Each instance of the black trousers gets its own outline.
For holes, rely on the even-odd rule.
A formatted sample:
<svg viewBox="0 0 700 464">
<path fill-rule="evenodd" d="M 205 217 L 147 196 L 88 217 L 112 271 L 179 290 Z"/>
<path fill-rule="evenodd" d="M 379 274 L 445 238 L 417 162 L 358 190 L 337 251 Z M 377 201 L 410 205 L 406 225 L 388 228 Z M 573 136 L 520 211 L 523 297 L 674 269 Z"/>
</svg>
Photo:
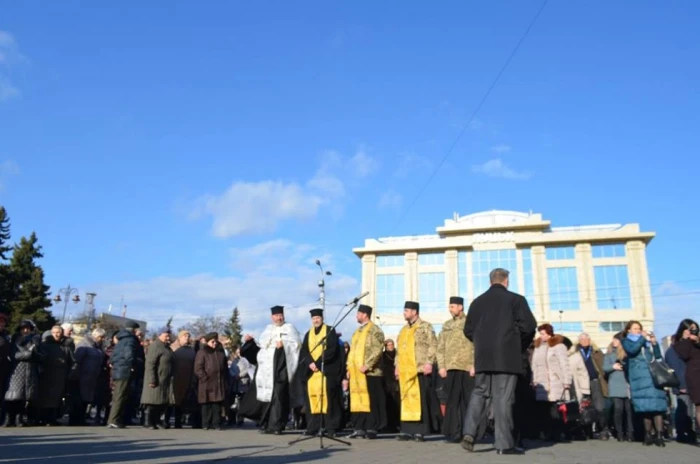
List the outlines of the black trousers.
<svg viewBox="0 0 700 464">
<path fill-rule="evenodd" d="M 108 424 L 122 425 L 126 425 L 125 415 L 127 403 L 129 399 L 130 388 L 130 380 L 114 380 L 114 387 L 112 397 L 112 404 Z M 128 420 L 131 418 L 126 418 Z"/>
<path fill-rule="evenodd" d="M 627 438 L 633 439 L 634 435 L 633 416 L 630 398 L 612 398 L 613 402 L 613 419 L 618 439 Z"/>
<path fill-rule="evenodd" d="M 594 407 L 598 413 L 597 424 L 598 427 L 597 432 L 607 432 L 608 428 L 607 419 L 605 412 L 605 401 L 606 399 L 603 393 L 601 383 L 599 379 L 595 379 L 590 381 L 591 399 Z"/>
<path fill-rule="evenodd" d="M 513 374 L 499 373 L 476 373 L 475 386 L 469 403 L 469 407 L 465 423 L 464 434 L 473 438 L 477 437 L 477 431 L 488 403 L 490 399 L 493 409 L 495 434 L 495 446 L 497 450 L 507 450 L 515 448 L 513 414 L 513 408 L 518 375 Z"/>
<path fill-rule="evenodd" d="M 563 422 L 559 413 L 557 403 L 555 402 L 537 401 L 535 404 L 537 427 L 539 433 L 544 435 L 545 440 L 560 441 L 562 435 L 566 430 Z"/>
<path fill-rule="evenodd" d="M 216 428 L 220 428 L 221 416 L 221 403 L 205 403 L 201 405 L 202 413 L 202 429 Z"/>
</svg>

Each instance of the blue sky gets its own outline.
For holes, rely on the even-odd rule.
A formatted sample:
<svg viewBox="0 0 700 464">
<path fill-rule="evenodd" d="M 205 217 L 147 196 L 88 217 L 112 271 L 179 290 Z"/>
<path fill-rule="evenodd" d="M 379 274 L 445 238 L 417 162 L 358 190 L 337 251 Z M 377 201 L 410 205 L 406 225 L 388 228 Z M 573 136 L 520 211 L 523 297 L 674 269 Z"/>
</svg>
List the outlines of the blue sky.
<svg viewBox="0 0 700 464">
<path fill-rule="evenodd" d="M 359 291 L 360 262 L 350 251 L 368 237 L 430 233 L 455 211 L 464 214 L 490 209 L 535 210 L 558 225 L 637 222 L 658 234 L 647 252 L 660 331 L 669 332 L 682 316 L 700 317 L 700 282 L 695 185 L 700 141 L 700 31 L 698 2 L 550 2 L 479 114 L 408 214 L 406 209 L 456 138 L 542 2 L 538 1 L 447 2 L 353 2 L 341 5 L 315 1 L 293 6 L 286 2 L 210 2 L 205 6 L 184 2 L 123 2 L 88 6 L 78 1 L 55 2 L 5 2 L 0 24 L 0 200 L 10 211 L 15 239 L 36 230 L 45 249 L 44 269 L 54 289 L 70 283 L 84 291 L 96 291 L 98 310 L 125 298 L 130 315 L 161 324 L 172 314 L 181 322 L 200 313 L 225 313 L 237 302 L 244 310 L 244 321 L 252 330 L 265 320 L 270 304 L 304 305 L 316 296 L 314 260 L 320 257 L 335 274 L 328 282 L 328 300 L 341 303 Z"/>
</svg>

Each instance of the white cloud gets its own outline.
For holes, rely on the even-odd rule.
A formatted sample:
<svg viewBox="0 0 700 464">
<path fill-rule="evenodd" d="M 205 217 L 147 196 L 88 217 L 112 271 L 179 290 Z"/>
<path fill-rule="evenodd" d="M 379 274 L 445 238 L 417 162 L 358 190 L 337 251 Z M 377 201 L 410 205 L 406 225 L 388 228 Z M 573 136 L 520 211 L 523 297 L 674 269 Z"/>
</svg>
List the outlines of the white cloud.
<svg viewBox="0 0 700 464">
<path fill-rule="evenodd" d="M 398 208 L 401 206 L 403 198 L 400 194 L 392 190 L 384 192 L 379 201 L 378 208 Z"/>
<path fill-rule="evenodd" d="M 21 92 L 18 88 L 14 86 L 10 80 L 1 74 L 0 75 L 0 101 L 3 101 L 20 96 Z"/>
<path fill-rule="evenodd" d="M 212 216 L 212 231 L 215 236 L 221 238 L 247 234 L 271 232 L 275 231 L 280 223 L 292 219 L 311 219 L 316 215 L 324 199 L 297 184 L 269 181 L 260 182 L 236 182 L 220 195 L 210 195 L 200 198 L 201 206 L 193 212 L 193 219 L 205 214 Z"/>
<path fill-rule="evenodd" d="M 491 151 L 495 152 L 496 153 L 505 153 L 511 151 L 512 147 L 508 145 L 504 144 L 501 144 L 491 147 Z"/>
<path fill-rule="evenodd" d="M 655 332 L 660 335 L 664 336 L 673 334 L 681 320 L 688 318 L 700 321 L 700 288 L 690 288 L 677 282 L 669 281 L 652 288 L 652 296 L 655 320 Z"/>
<path fill-rule="evenodd" d="M 0 191 L 5 190 L 5 183 L 8 177 L 15 176 L 20 174 L 20 170 L 18 164 L 11 160 L 7 160 L 0 163 Z"/>
<path fill-rule="evenodd" d="M 376 170 L 378 163 L 361 148 L 354 156 L 348 158 L 333 150 L 324 151 L 321 155 L 321 164 L 313 176 L 304 184 L 270 180 L 254 182 L 236 181 L 220 195 L 206 195 L 199 198 L 190 214 L 191 219 L 198 219 L 204 216 L 212 216 L 212 231 L 215 236 L 221 238 L 250 234 L 275 232 L 281 223 L 292 220 L 309 220 L 317 216 L 322 206 L 328 206 L 336 216 L 342 214 L 342 200 L 346 195 L 346 183 L 366 177 Z"/>
<path fill-rule="evenodd" d="M 364 148 L 360 148 L 353 157 L 351 157 L 348 163 L 350 168 L 355 175 L 361 178 L 367 177 L 372 174 L 373 174 L 378 170 L 379 166 L 378 160 L 368 155 L 366 150 Z"/>
<path fill-rule="evenodd" d="M 472 166 L 472 170 L 474 173 L 478 173 L 493 177 L 508 179 L 528 179 L 533 175 L 529 172 L 525 171 L 517 171 L 510 167 L 501 160 L 502 159 L 492 159 L 482 164 Z"/>
<path fill-rule="evenodd" d="M 319 289 L 317 285 L 320 273 L 314 263 L 314 259 L 321 259 L 326 270 L 332 271 L 334 275 L 326 277 L 327 304 L 326 309 L 327 322 L 332 323 L 343 304 L 359 293 L 359 282 L 355 278 L 335 271 L 333 256 L 324 250 L 310 245 L 298 244 L 285 240 L 274 240 L 247 248 L 231 250 L 234 268 L 240 271 L 241 277 L 220 277 L 209 274 L 202 274 L 179 277 L 158 277 L 150 279 L 88 285 L 79 288 L 98 293 L 95 302 L 99 312 L 107 309 L 111 303 L 116 308 L 123 294 L 128 310 L 127 316 L 147 321 L 150 328 L 164 324 L 172 315 L 174 327 L 179 327 L 203 315 L 229 315 L 234 305 L 239 308 L 245 332 L 258 333 L 269 321 L 269 307 L 278 304 L 286 306 L 285 315 L 303 333 L 310 327 L 308 310 L 318 305 Z M 354 317 L 349 316 L 340 329 L 347 335 L 349 331 L 354 329 Z M 114 314 L 120 313 L 117 309 L 113 309 Z"/>
<path fill-rule="evenodd" d="M 0 30 L 0 67 L 8 68 L 14 64 L 28 61 L 26 57 L 19 52 L 16 41 L 13 36 L 8 32 Z M 6 75 L 0 73 L 0 102 L 21 96 L 21 92 L 10 80 Z"/>
<path fill-rule="evenodd" d="M 432 169 L 433 165 L 432 161 L 426 157 L 420 156 L 412 153 L 408 153 L 402 155 L 397 165 L 397 169 L 394 175 L 400 178 L 404 178 L 415 172 L 420 172 Z"/>
</svg>

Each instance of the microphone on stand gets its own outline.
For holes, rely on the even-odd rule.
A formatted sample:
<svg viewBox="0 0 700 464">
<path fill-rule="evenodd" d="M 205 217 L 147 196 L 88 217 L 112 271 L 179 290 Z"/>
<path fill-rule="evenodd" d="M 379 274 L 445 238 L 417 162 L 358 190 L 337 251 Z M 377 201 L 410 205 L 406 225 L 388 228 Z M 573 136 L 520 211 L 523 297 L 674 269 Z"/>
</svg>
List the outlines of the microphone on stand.
<svg viewBox="0 0 700 464">
<path fill-rule="evenodd" d="M 371 292 L 367 291 L 356 297 L 349 302 L 348 302 L 346 306 L 357 304 L 359 301 L 360 300 L 368 295 Z"/>
</svg>

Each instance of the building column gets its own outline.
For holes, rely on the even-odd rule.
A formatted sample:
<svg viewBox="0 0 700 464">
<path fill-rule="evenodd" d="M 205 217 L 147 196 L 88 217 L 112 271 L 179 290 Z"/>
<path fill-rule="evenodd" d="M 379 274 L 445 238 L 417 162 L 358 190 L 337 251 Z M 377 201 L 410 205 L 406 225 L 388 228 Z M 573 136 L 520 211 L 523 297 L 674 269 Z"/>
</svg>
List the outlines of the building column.
<svg viewBox="0 0 700 464">
<path fill-rule="evenodd" d="M 598 308 L 592 257 L 592 248 L 590 244 L 585 243 L 575 245 L 575 255 L 577 274 L 580 312 L 580 318 L 584 332 L 591 333 L 595 333 L 599 332 L 597 312 Z"/>
<path fill-rule="evenodd" d="M 367 254 L 362 257 L 362 292 L 370 292 L 368 296 L 367 304 L 375 309 L 376 305 L 376 255 L 372 254 Z"/>
<path fill-rule="evenodd" d="M 418 301 L 418 252 L 410 252 L 405 254 L 405 267 L 406 289 L 405 287 L 406 300 L 414 301 Z"/>
<path fill-rule="evenodd" d="M 518 291 L 521 295 L 525 295 L 526 291 L 525 290 L 525 282 L 524 271 L 525 271 L 523 263 L 522 254 L 522 249 L 516 249 L 516 271 Z"/>
<path fill-rule="evenodd" d="M 634 315 L 645 327 L 653 325 L 654 319 L 653 305 L 645 251 L 645 244 L 640 241 L 630 241 L 626 245 L 630 290 Z"/>
<path fill-rule="evenodd" d="M 451 296 L 459 295 L 458 260 L 458 254 L 457 250 L 447 250 L 445 253 L 445 289 L 446 293 L 445 300 L 448 301 Z"/>
<path fill-rule="evenodd" d="M 535 305 L 537 309 L 536 313 L 539 322 L 549 320 L 549 312 L 550 305 L 547 281 L 546 261 L 545 246 L 533 246 L 531 249 L 531 255 L 533 270 L 533 285 Z"/>
</svg>

